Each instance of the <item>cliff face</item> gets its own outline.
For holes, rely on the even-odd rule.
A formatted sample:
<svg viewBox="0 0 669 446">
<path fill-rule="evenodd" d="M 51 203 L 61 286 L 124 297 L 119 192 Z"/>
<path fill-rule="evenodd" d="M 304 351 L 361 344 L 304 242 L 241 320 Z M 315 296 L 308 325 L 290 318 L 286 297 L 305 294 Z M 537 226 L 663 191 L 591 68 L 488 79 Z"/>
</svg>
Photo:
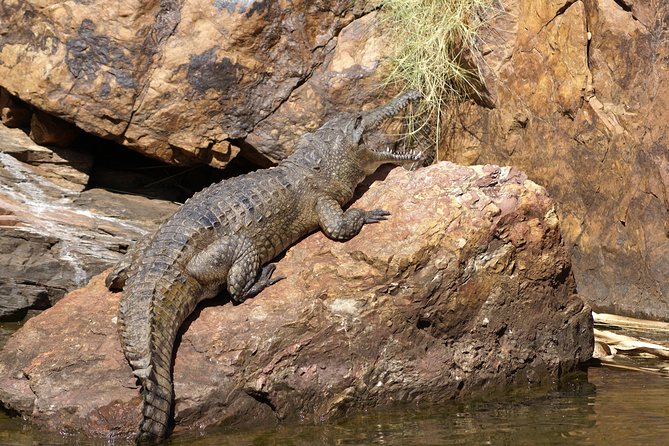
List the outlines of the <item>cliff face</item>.
<svg viewBox="0 0 669 446">
<path fill-rule="evenodd" d="M 598 309 L 669 320 L 669 49 L 669 4 L 663 1 L 641 0 L 542 1 L 504 1 L 505 12 L 494 18 L 482 37 L 486 44 L 483 70 L 490 100 L 487 108 L 470 102 L 454 118 L 445 144 L 446 158 L 462 163 L 492 162 L 519 166 L 533 180 L 545 186 L 558 203 L 564 237 L 573 250 L 574 270 L 580 294 Z"/>
<path fill-rule="evenodd" d="M 203 162 L 221 168 L 239 153 L 261 165 L 284 158 L 299 135 L 318 126 L 336 111 L 369 107 L 392 94 L 381 88 L 380 64 L 389 48 L 377 12 L 365 2 L 168 1 L 122 2 L 116 9 L 92 0 L 71 6 L 68 2 L 44 6 L 35 0 L 6 4 L 0 11 L 0 22 L 13 31 L 0 34 L 0 84 L 27 102 L 78 125 L 82 129 L 119 142 L 149 156 L 173 163 L 189 164 Z M 454 116 L 439 151 L 442 158 L 465 164 L 486 163 L 518 166 L 555 196 L 567 244 L 573 249 L 574 269 L 580 293 L 598 309 L 669 320 L 669 134 L 668 3 L 657 0 L 503 0 L 501 10 L 481 33 L 486 100 L 465 104 Z M 3 123 L 29 119 L 23 108 L 1 106 Z"/>
</svg>

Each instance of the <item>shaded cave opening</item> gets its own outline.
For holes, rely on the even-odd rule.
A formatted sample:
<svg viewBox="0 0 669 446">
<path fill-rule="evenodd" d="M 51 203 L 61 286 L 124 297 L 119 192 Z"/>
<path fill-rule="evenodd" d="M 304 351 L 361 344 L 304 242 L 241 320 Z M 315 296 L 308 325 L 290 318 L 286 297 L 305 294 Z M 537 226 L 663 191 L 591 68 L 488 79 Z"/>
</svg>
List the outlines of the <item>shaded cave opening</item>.
<svg viewBox="0 0 669 446">
<path fill-rule="evenodd" d="M 234 158 L 222 169 L 195 161 L 188 165 L 171 164 L 144 155 L 128 148 L 116 141 L 91 134 L 60 118 L 43 111 L 13 95 L 0 86 L 0 112 L 2 124 L 7 127 L 20 129 L 37 144 L 50 150 L 61 160 L 55 163 L 64 163 L 80 172 L 87 178 L 83 184 L 83 190 L 102 189 L 115 193 L 145 196 L 145 197 L 182 203 L 197 192 L 214 183 L 268 166 L 254 158 L 254 148 L 241 146 L 245 141 L 233 142 L 251 155 L 247 156 L 240 155 Z M 31 155 L 16 150 L 9 153 L 23 163 L 39 165 L 40 161 L 31 160 Z"/>
<path fill-rule="evenodd" d="M 89 180 L 85 190 L 100 188 L 116 193 L 136 195 L 182 203 L 197 192 L 214 183 L 256 170 L 257 166 L 240 157 L 235 158 L 223 169 L 214 168 L 203 163 L 186 166 L 174 165 L 142 155 L 118 143 L 89 134 L 82 134 L 78 143 L 93 155 L 93 163 L 89 175 Z"/>
</svg>

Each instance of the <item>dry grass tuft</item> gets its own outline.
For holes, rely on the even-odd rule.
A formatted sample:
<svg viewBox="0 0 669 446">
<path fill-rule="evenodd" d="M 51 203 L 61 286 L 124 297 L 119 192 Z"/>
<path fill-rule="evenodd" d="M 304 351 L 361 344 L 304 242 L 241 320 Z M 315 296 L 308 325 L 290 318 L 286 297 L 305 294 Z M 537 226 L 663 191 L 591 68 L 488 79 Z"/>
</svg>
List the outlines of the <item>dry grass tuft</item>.
<svg viewBox="0 0 669 446">
<path fill-rule="evenodd" d="M 428 130 L 434 143 L 438 143 L 443 116 L 447 109 L 467 96 L 477 93 L 478 69 L 465 67 L 464 54 L 475 60 L 479 55 L 477 50 L 478 34 L 485 21 L 493 12 L 493 0 L 382 0 L 381 4 L 389 34 L 389 42 L 393 47 L 392 66 L 387 82 L 401 84 L 405 90 L 416 89 L 423 94 L 422 106 L 409 115 L 407 135 L 410 139 L 421 131 Z"/>
</svg>

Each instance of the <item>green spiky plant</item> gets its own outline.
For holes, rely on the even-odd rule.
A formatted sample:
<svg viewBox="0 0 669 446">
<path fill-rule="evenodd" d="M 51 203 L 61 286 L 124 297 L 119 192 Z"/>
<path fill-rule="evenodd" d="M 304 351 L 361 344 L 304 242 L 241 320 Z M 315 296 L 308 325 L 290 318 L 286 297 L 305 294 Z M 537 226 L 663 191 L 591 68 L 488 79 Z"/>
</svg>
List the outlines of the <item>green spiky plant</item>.
<svg viewBox="0 0 669 446">
<path fill-rule="evenodd" d="M 401 84 L 404 89 L 416 89 L 423 94 L 422 106 L 408 115 L 406 138 L 410 142 L 420 133 L 431 133 L 430 144 L 434 144 L 433 157 L 439 157 L 438 148 L 443 118 L 454 105 L 473 94 L 478 94 L 477 89 L 479 74 L 478 68 L 469 68 L 464 65 L 465 54 L 478 63 L 480 55 L 477 49 L 478 34 L 485 21 L 492 13 L 494 0 L 384 0 L 379 2 L 392 48 L 391 67 L 387 82 Z"/>
</svg>

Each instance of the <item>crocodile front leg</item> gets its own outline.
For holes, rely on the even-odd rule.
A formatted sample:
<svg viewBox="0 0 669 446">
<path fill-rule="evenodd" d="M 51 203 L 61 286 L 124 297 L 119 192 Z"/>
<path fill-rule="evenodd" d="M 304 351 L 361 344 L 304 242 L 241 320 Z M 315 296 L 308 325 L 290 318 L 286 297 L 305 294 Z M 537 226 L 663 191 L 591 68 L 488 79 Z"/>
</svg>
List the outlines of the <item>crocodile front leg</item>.
<svg viewBox="0 0 669 446">
<path fill-rule="evenodd" d="M 316 206 L 316 210 L 322 231 L 330 238 L 341 241 L 345 241 L 350 239 L 359 233 L 364 224 L 375 223 L 386 220 L 390 213 L 382 209 L 375 209 L 370 211 L 354 208 L 350 208 L 344 212 L 338 202 L 330 197 L 325 196 L 318 199 Z"/>
<path fill-rule="evenodd" d="M 220 239 L 210 245 L 203 251 L 195 256 L 189 263 L 187 269 L 199 282 L 208 287 L 219 288 L 225 283 L 228 291 L 234 302 L 240 303 L 247 299 L 256 295 L 265 288 L 284 278 L 283 276 L 271 278 L 275 268 L 275 264 L 269 264 L 260 269 L 260 257 L 256 248 L 246 236 L 228 236 Z"/>
</svg>

